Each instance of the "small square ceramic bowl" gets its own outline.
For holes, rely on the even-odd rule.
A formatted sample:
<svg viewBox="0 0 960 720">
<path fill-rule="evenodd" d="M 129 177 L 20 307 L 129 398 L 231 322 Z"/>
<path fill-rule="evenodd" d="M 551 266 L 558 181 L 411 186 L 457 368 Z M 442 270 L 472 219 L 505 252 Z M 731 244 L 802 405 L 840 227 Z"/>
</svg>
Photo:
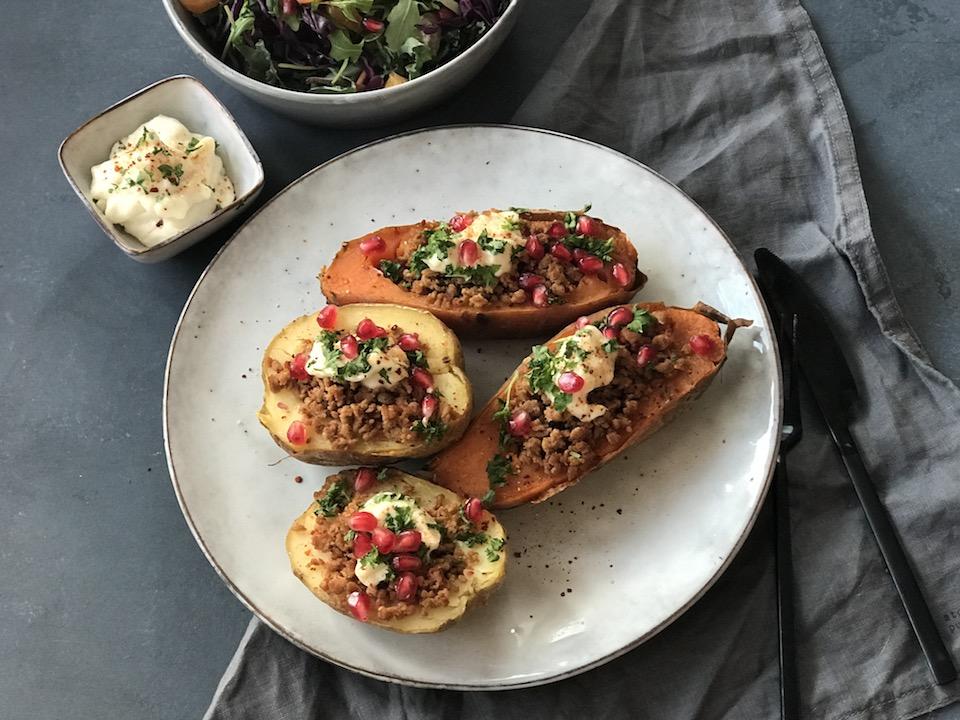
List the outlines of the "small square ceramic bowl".
<svg viewBox="0 0 960 720">
<path fill-rule="evenodd" d="M 103 230 L 124 253 L 138 262 L 151 263 L 167 259 L 200 241 L 233 220 L 258 194 L 264 182 L 263 167 L 254 149 L 229 112 L 206 87 L 193 77 L 181 75 L 161 80 L 120 101 L 86 122 L 65 139 L 59 149 L 60 164 L 70 184 Z M 150 248 L 107 219 L 90 196 L 91 167 L 108 159 L 113 143 L 160 113 L 177 119 L 191 131 L 213 137 L 218 143 L 217 154 L 222 158 L 226 172 L 235 187 L 235 200 L 198 224 Z"/>
</svg>

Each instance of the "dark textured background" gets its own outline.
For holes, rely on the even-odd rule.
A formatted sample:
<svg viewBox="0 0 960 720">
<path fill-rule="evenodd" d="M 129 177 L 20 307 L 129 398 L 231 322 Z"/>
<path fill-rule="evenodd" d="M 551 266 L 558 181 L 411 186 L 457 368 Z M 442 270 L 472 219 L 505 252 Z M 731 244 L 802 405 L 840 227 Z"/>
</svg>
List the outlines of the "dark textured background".
<svg viewBox="0 0 960 720">
<path fill-rule="evenodd" d="M 0 192 L 0 313 L 4 329 L 0 352 L 0 468 L 0 718 L 199 717 L 249 617 L 205 562 L 180 515 L 167 477 L 162 449 L 160 398 L 167 345 L 181 306 L 200 271 L 228 233 L 158 267 L 129 262 L 96 228 L 61 176 L 54 153 L 60 140 L 90 115 L 150 82 L 179 72 L 197 75 L 229 106 L 261 155 L 267 176 L 264 200 L 315 164 L 367 140 L 419 125 L 474 121 L 505 121 L 512 115 L 561 43 L 578 41 L 572 32 L 586 4 L 526 0 L 517 30 L 479 79 L 455 100 L 404 125 L 354 133 L 303 127 L 265 112 L 217 81 L 183 47 L 158 3 L 107 2 L 48 5 L 7 0 L 11 11 L 0 32 L 6 71 L 0 75 L 0 142 L 7 171 Z M 960 243 L 953 241 L 960 214 L 960 54 L 960 6 L 952 0 L 934 2 L 806 0 L 848 105 L 877 239 L 905 313 L 941 370 L 960 380 L 960 324 L 952 285 L 960 278 Z"/>
</svg>

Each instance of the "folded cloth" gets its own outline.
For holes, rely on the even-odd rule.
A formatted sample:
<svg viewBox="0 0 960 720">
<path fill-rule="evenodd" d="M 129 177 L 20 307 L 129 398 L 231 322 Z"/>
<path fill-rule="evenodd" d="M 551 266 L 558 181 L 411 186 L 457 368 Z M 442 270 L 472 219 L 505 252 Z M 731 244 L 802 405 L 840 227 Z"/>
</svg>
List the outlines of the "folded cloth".
<svg viewBox="0 0 960 720">
<path fill-rule="evenodd" d="M 849 127 L 839 94 L 809 19 L 796 0 L 597 0 L 514 119 L 517 123 L 551 128 L 595 140 L 642 160 L 679 184 L 718 221 L 747 258 L 755 247 L 768 246 L 798 269 L 823 300 L 861 386 L 864 409 L 853 431 L 952 653 L 960 654 L 960 391 L 932 367 L 899 310 L 872 237 Z M 765 718 L 778 716 L 776 625 L 769 518 L 763 516 L 732 566 L 699 603 L 655 638 L 606 666 L 551 686 L 500 693 L 463 693 L 400 687 L 359 676 L 304 654 L 254 619 L 221 684 L 206 717 L 217 719 L 333 717 L 384 718 Z M 960 684 L 934 686 L 858 503 L 819 418 L 805 397 L 805 438 L 790 456 L 794 560 L 797 589 L 799 686 L 804 716 L 837 720 L 913 717 L 960 698 Z"/>
</svg>

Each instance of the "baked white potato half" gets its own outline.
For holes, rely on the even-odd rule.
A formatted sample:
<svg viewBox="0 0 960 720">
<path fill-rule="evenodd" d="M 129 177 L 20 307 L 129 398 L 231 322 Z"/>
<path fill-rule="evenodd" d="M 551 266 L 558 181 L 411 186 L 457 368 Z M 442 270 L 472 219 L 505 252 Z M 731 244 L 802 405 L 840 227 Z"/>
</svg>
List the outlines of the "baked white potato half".
<svg viewBox="0 0 960 720">
<path fill-rule="evenodd" d="M 262 363 L 264 398 L 257 417 L 280 447 L 297 459 L 316 464 L 381 463 L 432 455 L 461 437 L 468 424 L 472 408 L 472 389 L 464 371 L 461 345 L 453 332 L 429 312 L 390 304 L 357 304 L 344 307 L 328 306 L 318 312 L 299 317 L 281 330 L 267 346 Z"/>
<path fill-rule="evenodd" d="M 503 580 L 506 565 L 505 530 L 476 498 L 466 501 L 452 492 L 420 478 L 392 469 L 361 468 L 342 471 L 328 479 L 305 512 L 294 521 L 285 540 L 292 571 L 312 593 L 333 609 L 367 623 L 402 633 L 434 633 L 460 619 L 470 607 L 484 600 Z"/>
</svg>

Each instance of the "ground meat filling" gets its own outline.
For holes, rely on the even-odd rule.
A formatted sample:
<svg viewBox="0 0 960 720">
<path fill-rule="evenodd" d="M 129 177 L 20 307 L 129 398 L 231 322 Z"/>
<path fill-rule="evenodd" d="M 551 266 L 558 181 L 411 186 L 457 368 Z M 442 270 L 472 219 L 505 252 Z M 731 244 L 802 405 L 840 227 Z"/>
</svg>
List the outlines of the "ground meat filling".
<svg viewBox="0 0 960 720">
<path fill-rule="evenodd" d="M 373 601 L 371 612 L 384 621 L 405 617 L 430 608 L 447 606 L 468 577 L 471 563 L 476 561 L 475 550 L 465 548 L 453 539 L 464 533 L 478 530 L 464 519 L 458 506 L 445 503 L 442 496 L 437 498 L 434 505 L 422 508 L 442 529 L 442 540 L 439 546 L 425 557 L 423 565 L 416 573 L 418 577 L 418 587 L 416 595 L 412 600 L 404 601 L 398 598 L 393 581 L 385 581 L 376 587 L 366 588 L 355 576 L 356 558 L 349 536 L 348 520 L 371 497 L 380 491 L 375 487 L 368 492 L 355 494 L 337 515 L 330 517 L 320 516 L 311 538 L 314 547 L 323 557 L 323 563 L 327 572 L 321 584 L 334 606 L 343 612 L 348 613 L 347 597 L 354 591 L 365 592 Z M 315 494 L 315 499 L 322 500 L 336 482 L 343 488 L 351 488 L 356 469 L 331 477 L 322 489 Z M 486 523 L 478 529 L 486 530 Z"/>
<path fill-rule="evenodd" d="M 607 412 L 593 420 L 583 421 L 567 412 L 560 413 L 538 394 L 532 393 L 522 372 L 511 391 L 509 412 L 526 411 L 532 420 L 530 433 L 523 439 L 511 439 L 508 454 L 515 466 L 537 466 L 552 475 L 564 475 L 571 480 L 581 473 L 579 466 L 595 464 L 598 460 L 595 448 L 604 441 L 617 445 L 631 430 L 642 398 L 662 392 L 669 376 L 685 367 L 687 361 L 666 351 L 672 344 L 671 328 L 658 321 L 641 334 L 626 330 L 621 331 L 613 382 L 592 391 L 588 397 L 589 402 L 607 407 Z M 638 365 L 637 354 L 643 345 L 651 345 L 657 352 L 656 357 L 642 368 Z"/>
<path fill-rule="evenodd" d="M 301 419 L 317 434 L 321 435 L 336 448 L 346 448 L 359 441 L 388 440 L 404 443 L 423 443 L 422 402 L 426 391 L 415 386 L 408 377 L 392 388 L 369 388 L 357 382 L 339 382 L 334 379 L 309 376 L 299 381 L 291 375 L 291 360 L 281 361 L 271 358 L 269 362 L 268 382 L 273 392 L 290 386 L 299 394 Z M 456 412 L 440 396 L 438 408 L 431 423 L 446 426 L 455 418 Z M 394 326 L 388 330 L 390 344 L 394 345 L 404 330 Z M 309 353 L 313 341 L 304 340 L 298 352 Z"/>
</svg>

